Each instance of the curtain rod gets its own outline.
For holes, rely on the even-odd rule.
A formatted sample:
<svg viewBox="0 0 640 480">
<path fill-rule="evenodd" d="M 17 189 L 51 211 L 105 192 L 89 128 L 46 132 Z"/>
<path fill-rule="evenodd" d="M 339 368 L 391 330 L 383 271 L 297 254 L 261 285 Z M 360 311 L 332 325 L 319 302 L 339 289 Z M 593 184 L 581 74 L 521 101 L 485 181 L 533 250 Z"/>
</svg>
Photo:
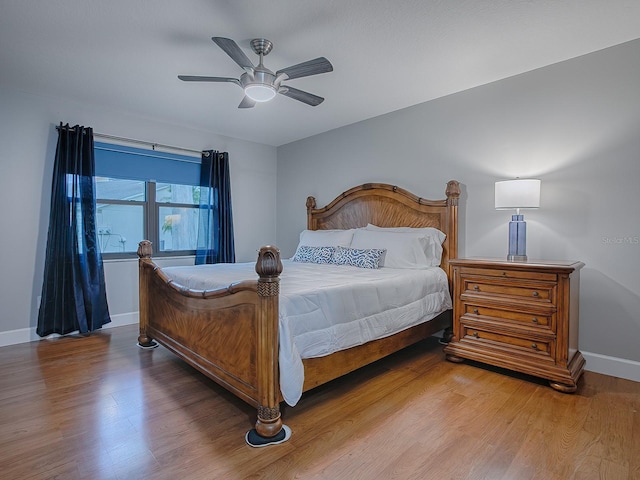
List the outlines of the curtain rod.
<svg viewBox="0 0 640 480">
<path fill-rule="evenodd" d="M 117 136 L 105 134 L 94 132 L 94 137 L 112 140 L 121 141 L 149 146 L 155 151 L 156 148 L 160 148 L 169 149 L 186 152 L 193 153 L 200 155 L 204 154 L 206 157 L 210 154 L 206 151 L 202 151 L 190 149 L 187 148 L 174 146 L 156 143 L 140 140 Z M 69 127 L 69 130 L 75 131 L 75 127 Z M 56 130 L 60 130 L 61 126 L 56 126 Z"/>
</svg>

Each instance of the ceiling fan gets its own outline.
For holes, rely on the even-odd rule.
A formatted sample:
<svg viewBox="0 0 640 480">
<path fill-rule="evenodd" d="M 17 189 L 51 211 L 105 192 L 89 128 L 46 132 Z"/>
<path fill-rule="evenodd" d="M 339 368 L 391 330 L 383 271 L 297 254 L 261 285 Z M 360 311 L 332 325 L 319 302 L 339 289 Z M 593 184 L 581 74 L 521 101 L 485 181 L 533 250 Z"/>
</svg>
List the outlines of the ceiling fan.
<svg viewBox="0 0 640 480">
<path fill-rule="evenodd" d="M 251 48 L 260 57 L 258 66 L 254 66 L 252 62 L 232 39 L 221 37 L 212 37 L 213 41 L 239 65 L 245 72 L 238 78 L 178 75 L 179 80 L 194 82 L 228 82 L 236 84 L 244 90 L 245 96 L 237 108 L 253 108 L 257 102 L 265 102 L 271 100 L 278 93 L 312 106 L 316 106 L 323 102 L 325 98 L 282 84 L 284 81 L 333 71 L 333 66 L 326 58 L 320 57 L 273 72 L 263 65 L 263 57 L 269 54 L 273 47 L 273 42 L 263 38 L 251 40 Z"/>
</svg>

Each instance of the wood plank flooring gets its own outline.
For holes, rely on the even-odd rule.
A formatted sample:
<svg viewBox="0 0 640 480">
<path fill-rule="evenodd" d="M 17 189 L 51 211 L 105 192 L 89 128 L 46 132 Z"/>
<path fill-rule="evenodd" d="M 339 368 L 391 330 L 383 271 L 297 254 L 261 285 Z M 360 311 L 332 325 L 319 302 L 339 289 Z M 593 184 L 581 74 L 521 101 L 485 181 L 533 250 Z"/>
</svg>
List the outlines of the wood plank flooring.
<svg viewBox="0 0 640 480">
<path fill-rule="evenodd" d="M 436 479 L 539 480 L 640 479 L 640 383 L 586 372 L 575 395 L 554 392 L 545 381 L 471 363 L 453 364 L 446 361 L 437 340 L 430 339 L 304 395 L 298 406 L 283 408 L 284 421 L 294 432 L 286 444 L 257 449 L 245 445 L 244 436 L 255 420 L 255 411 L 161 347 L 149 352 L 136 347 L 137 325 L 106 329 L 88 337 L 68 337 L 0 348 L 0 478 L 5 479 L 307 479 Z"/>
</svg>

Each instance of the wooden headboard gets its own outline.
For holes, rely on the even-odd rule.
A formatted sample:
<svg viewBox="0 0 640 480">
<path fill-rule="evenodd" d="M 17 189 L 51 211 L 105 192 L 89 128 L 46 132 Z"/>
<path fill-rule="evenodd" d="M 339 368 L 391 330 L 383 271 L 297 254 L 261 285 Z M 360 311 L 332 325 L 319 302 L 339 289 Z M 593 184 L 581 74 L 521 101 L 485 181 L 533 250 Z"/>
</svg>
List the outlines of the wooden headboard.
<svg viewBox="0 0 640 480">
<path fill-rule="evenodd" d="M 311 196 L 307 198 L 307 226 L 308 230 L 343 229 L 363 227 L 369 223 L 382 227 L 436 227 L 447 235 L 443 247 L 443 254 L 441 266 L 447 274 L 451 286 L 453 275 L 453 268 L 448 261 L 457 258 L 458 242 L 458 225 L 457 210 L 460 193 L 459 182 L 452 180 L 447 183 L 445 192 L 446 200 L 429 200 L 415 195 L 397 186 L 379 183 L 369 183 L 354 187 L 343 193 L 323 208 L 316 208 L 316 199 Z"/>
</svg>

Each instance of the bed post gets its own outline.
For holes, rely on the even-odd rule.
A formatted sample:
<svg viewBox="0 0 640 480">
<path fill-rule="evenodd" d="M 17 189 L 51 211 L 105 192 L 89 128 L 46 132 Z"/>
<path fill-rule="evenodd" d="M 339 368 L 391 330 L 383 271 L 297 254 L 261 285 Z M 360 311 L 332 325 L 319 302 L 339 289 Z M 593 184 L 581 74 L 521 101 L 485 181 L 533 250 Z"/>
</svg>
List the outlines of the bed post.
<svg viewBox="0 0 640 480">
<path fill-rule="evenodd" d="M 447 199 L 447 221 L 448 239 L 447 237 L 448 253 L 446 267 L 446 272 L 449 279 L 450 292 L 453 293 L 453 267 L 449 264 L 449 260 L 456 259 L 458 254 L 457 248 L 458 244 L 458 206 L 460 194 L 460 189 L 459 182 L 455 180 L 450 180 L 447 184 L 446 191 L 445 191 Z"/>
<path fill-rule="evenodd" d="M 148 285 L 152 251 L 152 244 L 149 240 L 144 240 L 139 243 L 137 253 L 139 260 L 139 330 L 138 345 L 144 348 L 158 346 L 147 334 L 149 290 Z"/>
<path fill-rule="evenodd" d="M 460 193 L 460 189 L 459 182 L 455 180 L 450 180 L 447 184 L 445 193 L 447 200 L 447 227 L 448 234 L 446 239 L 448 248 L 446 262 L 444 265 L 448 279 L 450 292 L 453 297 L 454 286 L 453 283 L 454 272 L 453 266 L 448 262 L 458 257 L 458 208 Z M 450 318 L 450 325 L 444 330 L 442 340 L 443 344 L 448 344 L 453 337 L 452 318 Z"/>
<path fill-rule="evenodd" d="M 307 215 L 307 229 L 312 230 L 317 230 L 317 221 L 313 216 L 312 212 L 316 207 L 316 199 L 312 196 L 308 196 L 306 201 Z"/>
<path fill-rule="evenodd" d="M 257 420 L 255 427 L 257 433 L 263 437 L 273 437 L 281 431 L 283 426 L 280 413 L 279 400 L 279 339 L 278 335 L 279 321 L 279 276 L 283 268 L 280 258 L 280 251 L 275 246 L 264 246 L 260 249 L 255 269 L 259 276 L 257 291 L 259 297 L 257 358 L 258 362 L 258 392 L 259 400 Z"/>
</svg>

